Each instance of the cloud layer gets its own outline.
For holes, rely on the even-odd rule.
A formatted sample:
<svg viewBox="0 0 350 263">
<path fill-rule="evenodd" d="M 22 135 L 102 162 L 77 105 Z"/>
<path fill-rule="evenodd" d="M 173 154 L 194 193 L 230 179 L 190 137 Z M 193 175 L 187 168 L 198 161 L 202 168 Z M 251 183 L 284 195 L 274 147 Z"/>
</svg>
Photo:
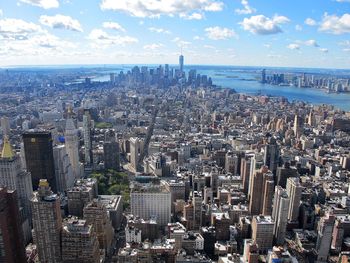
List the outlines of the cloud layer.
<svg viewBox="0 0 350 263">
<path fill-rule="evenodd" d="M 58 14 L 54 16 L 41 15 L 39 20 L 41 24 L 57 29 L 65 29 L 79 32 L 83 32 L 83 30 L 79 21 L 68 16 Z"/>
<path fill-rule="evenodd" d="M 59 7 L 59 3 L 58 0 L 20 0 L 20 2 L 28 4 L 39 7 L 46 9 L 54 8 L 58 8 Z"/>
<path fill-rule="evenodd" d="M 126 13 L 132 16 L 139 17 L 159 17 L 163 15 L 171 16 L 180 15 L 184 17 L 190 13 L 201 11 L 221 11 L 223 8 L 223 3 L 219 1 L 207 0 L 146 0 L 148 1 L 140 0 L 102 0 L 100 6 L 102 10 L 106 10 L 121 11 Z"/>
</svg>

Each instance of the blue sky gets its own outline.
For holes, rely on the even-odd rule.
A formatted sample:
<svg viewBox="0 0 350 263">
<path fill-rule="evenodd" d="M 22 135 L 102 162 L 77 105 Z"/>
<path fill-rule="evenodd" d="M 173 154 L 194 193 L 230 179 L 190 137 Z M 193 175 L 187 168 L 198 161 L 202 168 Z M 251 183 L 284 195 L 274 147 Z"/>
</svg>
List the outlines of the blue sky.
<svg viewBox="0 0 350 263">
<path fill-rule="evenodd" d="M 78 64 L 176 64 L 182 48 L 186 64 L 242 65 L 247 66 L 284 66 L 307 67 L 350 68 L 350 0 L 172 0 L 0 0 L 0 66 L 13 65 Z"/>
</svg>

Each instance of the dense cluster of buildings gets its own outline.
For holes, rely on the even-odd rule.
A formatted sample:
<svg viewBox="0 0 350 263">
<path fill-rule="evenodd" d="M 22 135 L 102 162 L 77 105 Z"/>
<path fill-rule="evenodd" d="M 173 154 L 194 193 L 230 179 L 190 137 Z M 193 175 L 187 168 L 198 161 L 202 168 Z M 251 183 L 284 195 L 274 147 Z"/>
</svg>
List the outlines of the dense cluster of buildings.
<svg viewBox="0 0 350 263">
<path fill-rule="evenodd" d="M 301 88 L 313 88 L 320 89 L 324 90 L 328 92 L 350 92 L 350 78 L 342 76 L 337 76 L 326 74 L 311 74 L 301 73 L 297 74 L 293 73 L 279 73 L 271 72 L 267 73 L 266 69 L 263 69 L 261 73 L 261 83 L 265 84 L 269 84 L 283 86 L 288 86 L 290 85 Z"/>
<path fill-rule="evenodd" d="M 36 89 L 7 91 L 7 99 L 1 100 L 3 112 L 0 123 L 2 137 L 0 163 L 0 262 L 97 262 L 161 262 L 172 263 L 193 262 L 248 263 L 263 262 L 348 262 L 350 253 L 350 113 L 325 105 L 313 106 L 300 102 L 290 103 L 284 98 L 238 94 L 232 90 L 213 86 L 211 79 L 194 71 L 184 72 L 184 57 L 180 56 L 178 69 L 173 69 L 166 65 L 154 69 L 135 67 L 128 72 L 111 73 L 109 82 L 96 83 L 87 78 L 83 83 L 56 88 L 52 85 L 43 85 Z M 285 82 L 286 77 L 281 75 L 270 77 L 263 71 L 263 82 L 280 84 Z M 112 183 L 117 179 L 112 176 L 119 176 L 130 182 L 127 190 Z M 311 83 L 306 76 L 304 82 Z"/>
</svg>

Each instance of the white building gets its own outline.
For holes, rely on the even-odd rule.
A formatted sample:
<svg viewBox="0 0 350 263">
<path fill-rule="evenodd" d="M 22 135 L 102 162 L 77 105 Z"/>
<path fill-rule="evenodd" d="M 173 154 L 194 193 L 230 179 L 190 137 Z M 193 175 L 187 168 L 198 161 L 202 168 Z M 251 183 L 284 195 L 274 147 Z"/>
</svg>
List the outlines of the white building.
<svg viewBox="0 0 350 263">
<path fill-rule="evenodd" d="M 286 233 L 286 231 L 288 220 L 288 215 L 290 200 L 288 196 L 286 191 L 281 186 L 277 186 L 275 189 L 274 199 L 273 204 L 272 219 L 275 221 L 274 230 L 275 243 L 278 245 L 283 245 Z"/>
<path fill-rule="evenodd" d="M 77 130 L 75 127 L 73 120 L 70 118 L 66 120 L 65 141 L 66 148 L 70 161 L 75 179 L 79 179 L 81 176 L 81 165 L 79 161 L 79 140 L 77 132 Z"/>
<path fill-rule="evenodd" d="M 171 194 L 169 190 L 161 183 L 160 185 L 150 184 L 142 184 L 134 183 L 132 191 L 130 195 L 130 199 L 131 213 L 136 216 L 138 216 L 146 220 L 150 219 L 155 217 L 160 226 L 164 226 L 168 224 L 171 220 Z"/>
<path fill-rule="evenodd" d="M 66 148 L 64 145 L 58 145 L 53 148 L 54 163 L 55 169 L 55 174 L 57 186 L 57 191 L 59 192 L 63 192 L 67 190 L 69 188 L 73 187 L 75 179 L 73 175 L 72 166 L 71 166 L 69 157 L 67 153 Z"/>
</svg>

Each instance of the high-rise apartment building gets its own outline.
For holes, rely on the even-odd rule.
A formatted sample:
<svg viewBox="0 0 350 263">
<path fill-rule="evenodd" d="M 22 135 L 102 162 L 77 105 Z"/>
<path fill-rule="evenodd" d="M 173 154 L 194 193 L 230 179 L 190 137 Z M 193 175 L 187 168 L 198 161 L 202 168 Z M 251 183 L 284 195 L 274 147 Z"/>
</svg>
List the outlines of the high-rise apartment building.
<svg viewBox="0 0 350 263">
<path fill-rule="evenodd" d="M 95 198 L 97 198 L 98 191 L 97 188 L 97 180 L 92 178 L 87 178 L 89 179 L 80 179 L 75 182 L 74 187 L 71 188 L 67 190 L 68 207 L 68 211 L 69 215 L 80 217 L 83 217 L 83 210 L 85 206 Z"/>
<path fill-rule="evenodd" d="M 100 263 L 100 258 L 99 245 L 97 237 L 92 224 L 87 224 L 86 220 L 80 220 L 76 218 L 69 218 L 63 222 L 62 235 L 62 261 L 66 263 L 82 262 L 87 263 Z"/>
<path fill-rule="evenodd" d="M 16 190 L 9 190 L 6 188 L 0 188 L 0 229 L 1 233 L 0 246 L 0 262 L 9 263 L 20 263 L 27 262 L 26 259 L 23 234 L 20 223 L 21 221 L 19 213 L 18 201 L 17 197 Z"/>
<path fill-rule="evenodd" d="M 34 242 L 37 246 L 38 253 L 40 262 L 53 263 L 61 263 L 61 239 L 62 221 L 59 196 L 51 191 L 48 181 L 42 179 L 39 183 L 39 187 L 37 192 L 34 192 L 34 196 L 31 200 L 33 221 L 33 238 Z"/>
<path fill-rule="evenodd" d="M 273 175 L 265 165 L 259 170 L 255 172 L 251 181 L 252 185 L 250 189 L 249 210 L 252 215 L 258 215 L 260 214 L 271 215 L 272 209 L 271 210 L 272 204 L 273 192 L 274 186 Z"/>
<path fill-rule="evenodd" d="M 303 188 L 300 183 L 299 178 L 293 177 L 291 177 L 287 179 L 287 183 L 286 190 L 288 195 L 290 199 L 290 204 L 288 214 L 288 220 L 291 221 L 298 221 L 300 202 Z"/>
<path fill-rule="evenodd" d="M 3 118 L 2 116 L 0 120 L 0 124 L 3 134 L 4 135 L 9 135 L 10 131 L 10 125 L 9 118 L 5 116 L 3 116 Z"/>
<path fill-rule="evenodd" d="M 87 223 L 93 225 L 94 230 L 96 233 L 100 248 L 105 250 L 106 255 L 110 254 L 112 247 L 112 243 L 114 235 L 114 228 L 113 230 L 111 219 L 110 219 L 105 205 L 97 199 L 95 199 L 84 207 L 83 216 Z"/>
<path fill-rule="evenodd" d="M 275 221 L 274 230 L 275 243 L 278 245 L 283 245 L 285 237 L 288 220 L 288 215 L 290 200 L 287 194 L 286 190 L 279 186 L 278 185 L 275 189 L 274 199 L 273 204 L 272 219 Z"/>
<path fill-rule="evenodd" d="M 271 217 L 272 216 L 254 216 L 252 222 L 252 237 L 253 241 L 258 245 L 259 252 L 266 253 L 268 249 L 271 249 L 273 244 L 273 238 L 274 222 Z"/>
<path fill-rule="evenodd" d="M 317 262 L 327 262 L 330 252 L 332 237 L 333 228 L 335 223 L 335 216 L 333 215 L 327 214 L 321 218 L 318 224 L 317 230 L 317 234 L 318 234 L 316 246 L 317 256 Z"/>
<path fill-rule="evenodd" d="M 52 188 L 55 193 L 57 190 L 57 184 L 55 174 L 55 170 L 53 154 L 53 146 L 52 137 L 50 132 L 27 132 L 22 135 L 23 137 L 25 157 L 27 170 L 31 173 L 33 188 L 40 184 L 39 183 L 40 179 L 46 179 Z"/>
</svg>

